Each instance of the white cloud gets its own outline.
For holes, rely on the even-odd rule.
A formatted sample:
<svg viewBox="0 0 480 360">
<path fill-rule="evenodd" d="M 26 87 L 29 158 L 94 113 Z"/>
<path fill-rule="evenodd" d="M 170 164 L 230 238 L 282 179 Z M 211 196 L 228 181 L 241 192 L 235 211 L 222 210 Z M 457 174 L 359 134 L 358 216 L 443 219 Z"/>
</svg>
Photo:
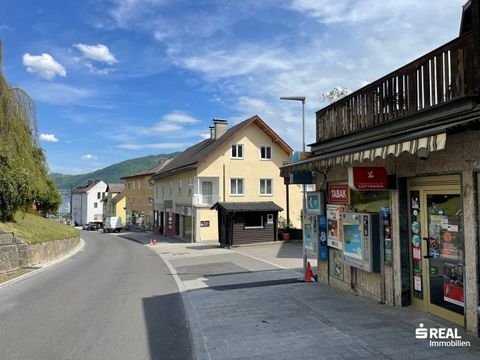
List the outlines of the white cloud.
<svg viewBox="0 0 480 360">
<path fill-rule="evenodd" d="M 80 50 L 84 58 L 96 61 L 105 63 L 110 65 L 114 64 L 118 62 L 114 55 L 112 54 L 107 46 L 102 44 L 92 45 L 83 44 L 79 43 L 80 44 L 74 44 L 73 46 Z"/>
<path fill-rule="evenodd" d="M 40 138 L 41 141 L 52 142 L 59 142 L 59 139 L 53 134 L 47 134 L 42 133 L 39 138 Z"/>
<path fill-rule="evenodd" d="M 84 154 L 86 155 L 82 155 L 81 158 L 83 160 L 91 161 L 94 160 L 98 160 L 98 157 L 94 155 L 90 154 Z"/>
<path fill-rule="evenodd" d="M 114 69 L 108 67 L 104 68 L 98 68 L 93 65 L 94 64 L 89 63 L 85 63 L 84 65 L 91 73 L 101 75 L 108 75 L 109 73 L 114 71 Z"/>
<path fill-rule="evenodd" d="M 183 124 L 192 124 L 197 123 L 200 121 L 199 120 L 186 113 L 179 111 L 174 111 L 174 112 L 167 114 L 162 117 L 162 121 Z"/>
<path fill-rule="evenodd" d="M 39 55 L 31 55 L 28 53 L 23 54 L 23 64 L 28 72 L 32 73 L 36 73 L 40 76 L 45 79 L 50 80 L 57 76 L 61 76 L 65 77 L 67 75 L 66 70 L 63 66 L 59 63 L 50 55 L 46 53 Z"/>
</svg>

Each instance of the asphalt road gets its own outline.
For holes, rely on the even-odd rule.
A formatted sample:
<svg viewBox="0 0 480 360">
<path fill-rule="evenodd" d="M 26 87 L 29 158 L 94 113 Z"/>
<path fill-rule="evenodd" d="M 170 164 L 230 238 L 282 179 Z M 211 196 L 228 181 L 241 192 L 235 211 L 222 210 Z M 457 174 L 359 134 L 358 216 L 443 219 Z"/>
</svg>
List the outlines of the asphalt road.
<svg viewBox="0 0 480 360">
<path fill-rule="evenodd" d="M 0 287 L 0 359 L 43 359 L 47 360 L 68 359 L 193 359 L 194 355 L 191 337 L 181 297 L 176 284 L 168 269 L 159 256 L 148 248 L 130 240 L 102 233 L 82 231 L 82 238 L 87 242 L 83 250 L 66 260 L 24 279 Z"/>
</svg>

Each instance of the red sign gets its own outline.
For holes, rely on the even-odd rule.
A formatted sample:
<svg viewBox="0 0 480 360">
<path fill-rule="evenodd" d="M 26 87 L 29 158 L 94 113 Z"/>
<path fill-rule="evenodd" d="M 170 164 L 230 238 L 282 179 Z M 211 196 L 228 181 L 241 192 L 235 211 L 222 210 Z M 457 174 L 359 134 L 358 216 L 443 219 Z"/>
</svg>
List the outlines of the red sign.
<svg viewBox="0 0 480 360">
<path fill-rule="evenodd" d="M 349 189 L 348 184 L 329 184 L 328 189 L 328 203 L 331 204 L 349 204 Z"/>
<path fill-rule="evenodd" d="M 382 167 L 353 167 L 349 169 L 349 188 L 356 190 L 388 190 L 388 177 L 386 169 Z"/>
</svg>

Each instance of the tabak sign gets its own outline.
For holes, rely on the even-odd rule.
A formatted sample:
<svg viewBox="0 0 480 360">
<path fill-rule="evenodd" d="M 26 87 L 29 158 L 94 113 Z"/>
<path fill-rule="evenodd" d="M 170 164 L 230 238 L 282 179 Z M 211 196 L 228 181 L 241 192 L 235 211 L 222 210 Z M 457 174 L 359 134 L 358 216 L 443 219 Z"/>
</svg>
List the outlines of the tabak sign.
<svg viewBox="0 0 480 360">
<path fill-rule="evenodd" d="M 348 184 L 329 184 L 328 189 L 328 203 L 331 204 L 341 205 L 344 204 L 349 204 L 349 192 L 350 190 Z"/>
<path fill-rule="evenodd" d="M 349 186 L 352 190 L 368 190 L 372 191 L 379 190 L 388 190 L 388 175 L 386 169 L 382 167 L 350 167 L 348 172 Z"/>
</svg>

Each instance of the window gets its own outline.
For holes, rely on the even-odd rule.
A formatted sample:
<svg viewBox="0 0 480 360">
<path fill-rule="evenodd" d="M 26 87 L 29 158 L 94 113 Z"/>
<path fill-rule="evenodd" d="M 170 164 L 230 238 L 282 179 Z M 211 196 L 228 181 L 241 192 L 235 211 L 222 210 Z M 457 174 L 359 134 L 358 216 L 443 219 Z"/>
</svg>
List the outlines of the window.
<svg viewBox="0 0 480 360">
<path fill-rule="evenodd" d="M 165 189 L 163 184 L 161 187 L 161 196 L 163 200 L 165 197 Z"/>
<path fill-rule="evenodd" d="M 96 201 L 94 204 L 94 208 L 98 208 L 98 204 Z"/>
<path fill-rule="evenodd" d="M 260 195 L 272 195 L 272 179 L 260 179 Z"/>
<path fill-rule="evenodd" d="M 193 192 L 193 179 L 190 178 L 188 181 L 188 195 L 191 196 Z"/>
<path fill-rule="evenodd" d="M 201 203 L 204 204 L 209 204 L 213 203 L 213 183 L 210 181 L 203 181 L 201 182 L 202 194 L 202 199 Z"/>
<path fill-rule="evenodd" d="M 269 146 L 261 146 L 260 157 L 262 160 L 266 160 L 271 159 L 271 147 Z"/>
<path fill-rule="evenodd" d="M 263 228 L 263 217 L 261 214 L 255 213 L 246 213 L 244 219 L 245 223 L 244 227 L 247 228 Z"/>
<path fill-rule="evenodd" d="M 97 199 L 100 199 L 101 197 L 101 193 L 99 192 L 97 192 Z"/>
<path fill-rule="evenodd" d="M 236 159 L 243 159 L 243 145 L 239 144 L 234 144 L 236 145 L 232 145 L 231 154 L 231 158 Z"/>
<path fill-rule="evenodd" d="M 180 179 L 178 182 L 178 191 L 177 189 L 178 195 L 181 195 L 182 189 L 182 182 Z"/>
<path fill-rule="evenodd" d="M 237 178 L 232 178 L 231 181 L 231 195 L 244 195 L 243 186 L 243 179 Z"/>
<path fill-rule="evenodd" d="M 129 181 L 127 184 L 127 188 L 130 189 L 131 189 L 131 184 Z"/>
</svg>

